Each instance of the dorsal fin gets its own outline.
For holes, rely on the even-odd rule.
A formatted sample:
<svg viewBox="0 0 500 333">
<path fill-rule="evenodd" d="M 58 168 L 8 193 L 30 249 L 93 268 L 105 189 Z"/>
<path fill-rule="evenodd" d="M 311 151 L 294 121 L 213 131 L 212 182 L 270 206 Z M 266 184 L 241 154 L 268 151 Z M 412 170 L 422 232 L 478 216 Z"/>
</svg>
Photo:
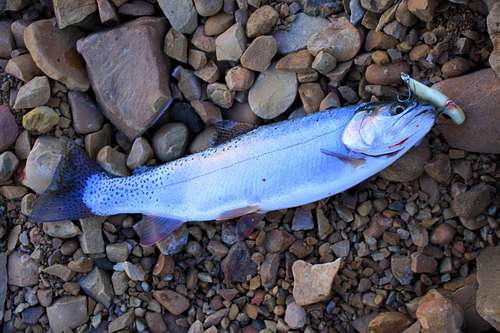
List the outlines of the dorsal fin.
<svg viewBox="0 0 500 333">
<path fill-rule="evenodd" d="M 209 146 L 213 147 L 229 141 L 234 138 L 251 131 L 257 127 L 256 125 L 249 123 L 242 122 L 238 122 L 233 120 L 224 120 L 217 122 L 213 125 L 216 131 L 216 136 Z"/>
</svg>

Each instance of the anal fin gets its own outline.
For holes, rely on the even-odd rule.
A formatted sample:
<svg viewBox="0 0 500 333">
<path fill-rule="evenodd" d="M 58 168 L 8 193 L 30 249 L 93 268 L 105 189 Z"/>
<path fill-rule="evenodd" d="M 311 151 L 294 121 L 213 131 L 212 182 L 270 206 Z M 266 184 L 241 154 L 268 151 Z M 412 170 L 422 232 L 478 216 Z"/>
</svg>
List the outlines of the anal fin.
<svg viewBox="0 0 500 333">
<path fill-rule="evenodd" d="M 144 215 L 142 220 L 134 225 L 134 229 L 139 236 L 141 245 L 149 246 L 153 245 L 157 242 L 162 240 L 181 226 L 185 221 L 177 220 L 169 218 L 150 216 Z"/>
<path fill-rule="evenodd" d="M 223 213 L 215 220 L 219 221 L 223 221 L 232 219 L 246 215 L 258 212 L 260 209 L 258 206 L 254 205 L 244 207 L 235 209 Z"/>
</svg>

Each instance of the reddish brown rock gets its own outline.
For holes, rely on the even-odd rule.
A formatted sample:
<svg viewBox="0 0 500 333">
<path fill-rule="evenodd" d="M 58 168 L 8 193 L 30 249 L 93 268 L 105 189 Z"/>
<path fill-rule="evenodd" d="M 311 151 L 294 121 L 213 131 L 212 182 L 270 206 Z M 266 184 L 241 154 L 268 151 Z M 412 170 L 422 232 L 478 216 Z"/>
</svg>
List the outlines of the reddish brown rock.
<svg viewBox="0 0 500 333">
<path fill-rule="evenodd" d="M 318 111 L 321 103 L 325 95 L 319 83 L 305 83 L 300 85 L 298 91 L 304 107 L 305 113 L 310 113 Z"/>
<path fill-rule="evenodd" d="M 10 110 L 7 106 L 0 106 L 0 129 L 1 127 L 0 136 L 0 153 L 1 153 L 8 149 L 16 140 L 18 133 L 18 127 L 15 119 Z"/>
<path fill-rule="evenodd" d="M 263 72 L 270 66 L 272 58 L 273 58 L 277 51 L 277 43 L 273 36 L 260 36 L 255 38 L 242 55 L 240 59 L 242 65 L 247 68 L 254 71 Z"/>
<path fill-rule="evenodd" d="M 85 91 L 89 88 L 89 84 L 84 62 L 76 50 L 76 41 L 85 35 L 78 29 L 73 27 L 69 27 L 63 30 L 57 28 L 54 20 L 48 19 L 37 21 L 31 24 L 25 29 L 24 36 L 25 44 L 37 66 L 48 76 L 65 84 L 69 89 L 74 90 Z"/>
<path fill-rule="evenodd" d="M 416 312 L 416 316 L 423 330 L 430 332 L 443 333 L 460 332 L 463 324 L 463 309 L 456 303 L 440 294 L 439 292 L 432 288 L 420 301 Z"/>
<path fill-rule="evenodd" d="M 5 68 L 5 72 L 13 76 L 22 81 L 27 82 L 34 78 L 34 77 L 42 74 L 42 72 L 35 63 L 33 59 L 29 53 L 27 53 L 10 59 L 7 64 Z"/>
<path fill-rule="evenodd" d="M 221 267 L 223 271 L 224 275 L 226 281 L 233 282 L 245 282 L 249 278 L 253 276 L 257 273 L 257 265 L 251 259 L 250 251 L 244 242 L 238 242 L 231 247 L 227 255 L 221 263 Z"/>
<path fill-rule="evenodd" d="M 279 18 L 278 12 L 272 7 L 268 5 L 260 7 L 254 12 L 250 16 L 247 22 L 246 28 L 247 36 L 251 38 L 257 36 L 266 34 L 271 32 L 274 26 L 277 22 Z"/>
<path fill-rule="evenodd" d="M 237 66 L 230 69 L 226 74 L 225 79 L 227 86 L 230 90 L 237 91 L 245 91 L 249 89 L 252 85 L 254 81 L 255 77 L 253 72 L 245 68 Z"/>
<path fill-rule="evenodd" d="M 398 43 L 397 39 L 382 32 L 373 30 L 370 30 L 366 37 L 364 49 L 367 51 L 378 50 L 384 50 L 394 48 Z"/>
<path fill-rule="evenodd" d="M 184 296 L 174 291 L 166 289 L 167 290 L 158 290 L 153 292 L 153 297 L 168 311 L 174 315 L 179 315 L 188 309 L 190 306 L 189 300 Z"/>
<path fill-rule="evenodd" d="M 402 82 L 400 77 L 401 71 L 408 74 L 410 73 L 410 69 L 409 65 L 405 62 L 400 62 L 382 66 L 381 65 L 373 64 L 369 66 L 366 70 L 365 76 L 367 81 L 371 84 L 380 85 L 392 85 L 397 86 L 403 83 Z"/>
<path fill-rule="evenodd" d="M 162 43 L 166 30 L 166 20 L 158 18 L 143 17 L 113 29 L 93 34 L 78 42 L 78 49 L 85 59 L 91 83 L 97 99 L 105 116 L 130 139 L 139 136 L 145 131 L 156 121 L 171 96 L 168 84 L 168 66 L 162 51 Z M 123 53 L 123 48 L 127 48 L 129 52 Z M 149 78 L 145 81 L 138 78 Z"/>
<path fill-rule="evenodd" d="M 209 17 L 205 23 L 204 27 L 204 31 L 207 36 L 215 36 L 221 34 L 231 26 L 233 25 L 234 21 L 234 16 L 223 12 L 219 13 L 219 14 Z"/>
<path fill-rule="evenodd" d="M 449 78 L 461 76 L 470 70 L 472 66 L 471 62 L 464 58 L 460 57 L 456 57 L 448 61 L 444 64 L 443 65 L 441 69 L 442 73 L 445 78 Z"/>
<path fill-rule="evenodd" d="M 434 17 L 436 9 L 440 2 L 440 0 L 408 0 L 408 10 L 421 20 L 427 22 L 431 22 Z"/>
<path fill-rule="evenodd" d="M 476 309 L 481 316 L 494 327 L 498 330 L 500 330 L 500 286 L 499 282 L 500 262 L 500 246 L 490 247 L 482 250 L 477 259 L 477 280 L 479 285 L 476 298 Z"/>
<path fill-rule="evenodd" d="M 411 322 L 407 315 L 399 312 L 383 312 L 371 320 L 368 325 L 368 332 L 373 333 L 399 333 L 401 332 L 411 325 Z"/>
<path fill-rule="evenodd" d="M 302 50 L 297 52 L 289 54 L 279 60 L 276 65 L 276 69 L 281 70 L 289 71 L 297 73 L 307 73 L 311 71 L 311 66 L 314 58 L 308 50 Z"/>
<path fill-rule="evenodd" d="M 498 106 L 500 103 L 500 81 L 491 69 L 486 69 L 456 78 L 445 80 L 434 85 L 433 87 L 439 90 L 449 97 L 464 110 L 466 117 L 465 122 L 461 125 L 456 125 L 449 121 L 444 124 L 441 130 L 446 140 L 452 147 L 472 152 L 493 153 L 497 154 L 500 153 L 500 120 Z"/>
</svg>

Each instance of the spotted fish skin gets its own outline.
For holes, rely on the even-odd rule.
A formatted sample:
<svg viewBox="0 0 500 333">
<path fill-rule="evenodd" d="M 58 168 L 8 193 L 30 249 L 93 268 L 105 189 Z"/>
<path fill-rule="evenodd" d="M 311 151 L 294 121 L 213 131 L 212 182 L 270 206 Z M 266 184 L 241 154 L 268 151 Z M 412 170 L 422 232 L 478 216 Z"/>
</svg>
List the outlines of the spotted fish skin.
<svg viewBox="0 0 500 333">
<path fill-rule="evenodd" d="M 341 155 L 350 154 L 341 141 L 343 131 L 359 106 L 350 106 L 317 113 L 303 117 L 263 126 L 214 148 L 179 159 L 126 178 L 111 178 L 98 174 L 89 178 L 83 193 L 83 201 L 95 215 L 107 215 L 126 213 L 140 213 L 145 215 L 163 217 L 179 221 L 204 221 L 236 216 L 245 213 L 262 212 L 293 207 L 316 201 L 343 191 L 376 174 L 394 162 L 421 140 L 432 126 L 430 122 L 419 137 L 412 137 L 399 152 L 391 156 L 369 157 L 365 163 L 357 165 L 324 153 L 325 150 Z"/>
</svg>

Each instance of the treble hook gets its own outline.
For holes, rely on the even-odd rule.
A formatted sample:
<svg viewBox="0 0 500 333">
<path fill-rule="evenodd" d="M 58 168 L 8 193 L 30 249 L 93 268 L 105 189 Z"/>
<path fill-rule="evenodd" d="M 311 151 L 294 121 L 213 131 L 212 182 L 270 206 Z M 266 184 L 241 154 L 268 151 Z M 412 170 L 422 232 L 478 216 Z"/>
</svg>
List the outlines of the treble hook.
<svg viewBox="0 0 500 333">
<path fill-rule="evenodd" d="M 415 95 L 413 91 L 415 90 L 410 87 L 411 82 L 410 77 L 409 75 L 405 73 L 401 73 L 401 78 L 406 85 L 408 90 L 408 95 L 409 96 L 404 99 L 403 100 L 398 92 L 397 96 L 397 100 L 399 103 L 406 104 L 410 104 L 415 101 L 417 97 Z"/>
</svg>

